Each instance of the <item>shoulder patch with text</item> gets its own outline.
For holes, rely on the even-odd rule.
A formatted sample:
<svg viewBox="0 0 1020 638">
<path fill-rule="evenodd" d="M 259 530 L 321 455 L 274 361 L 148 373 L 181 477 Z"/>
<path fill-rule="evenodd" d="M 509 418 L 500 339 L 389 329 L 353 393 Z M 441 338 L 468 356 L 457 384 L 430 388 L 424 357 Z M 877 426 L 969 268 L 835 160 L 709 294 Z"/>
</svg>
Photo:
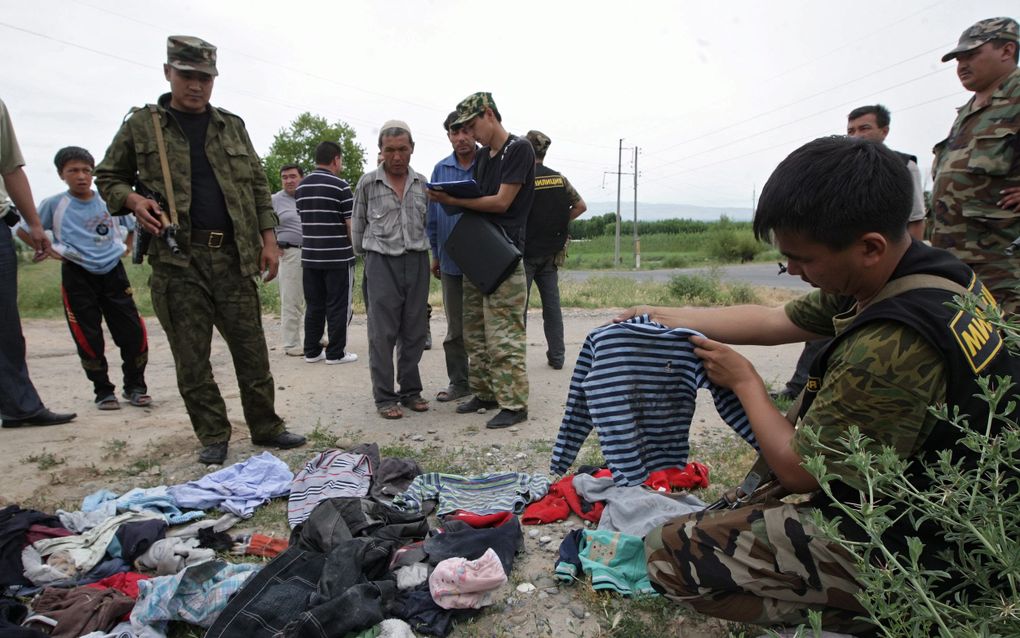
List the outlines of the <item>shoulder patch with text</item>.
<svg viewBox="0 0 1020 638">
<path fill-rule="evenodd" d="M 979 373 L 987 366 L 1003 347 L 1002 337 L 992 324 L 987 321 L 983 312 L 979 309 L 973 314 L 960 310 L 950 322 L 950 328 L 961 351 L 975 373 Z M 974 276 L 968 290 L 979 298 L 983 308 L 997 305 L 990 292 Z"/>
<path fill-rule="evenodd" d="M 560 175 L 551 175 L 547 176 L 536 176 L 535 181 L 535 189 L 562 188 L 564 187 L 564 178 Z"/>
</svg>

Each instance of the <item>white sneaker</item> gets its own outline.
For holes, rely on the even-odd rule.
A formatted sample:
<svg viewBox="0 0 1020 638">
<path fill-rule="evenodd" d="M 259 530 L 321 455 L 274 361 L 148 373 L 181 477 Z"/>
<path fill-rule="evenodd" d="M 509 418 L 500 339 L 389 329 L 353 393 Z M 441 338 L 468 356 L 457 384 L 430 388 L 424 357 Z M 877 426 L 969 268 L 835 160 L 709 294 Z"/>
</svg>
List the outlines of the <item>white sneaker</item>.
<svg viewBox="0 0 1020 638">
<path fill-rule="evenodd" d="M 346 352 L 342 358 L 338 359 L 326 359 L 326 364 L 331 365 L 336 365 L 354 362 L 358 360 L 358 355 L 354 353 L 350 352 Z"/>
<path fill-rule="evenodd" d="M 304 359 L 306 363 L 315 363 L 326 359 L 326 354 L 323 349 L 319 354 L 314 357 L 310 357 L 306 356 Z"/>
</svg>

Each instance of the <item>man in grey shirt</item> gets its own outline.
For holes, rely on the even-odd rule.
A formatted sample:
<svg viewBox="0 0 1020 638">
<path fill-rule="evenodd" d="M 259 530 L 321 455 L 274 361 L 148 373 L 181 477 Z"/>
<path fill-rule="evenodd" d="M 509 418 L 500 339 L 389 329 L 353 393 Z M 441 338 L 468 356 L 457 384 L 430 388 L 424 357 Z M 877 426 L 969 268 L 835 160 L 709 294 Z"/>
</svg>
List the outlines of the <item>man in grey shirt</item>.
<svg viewBox="0 0 1020 638">
<path fill-rule="evenodd" d="M 363 290 L 368 316 L 369 359 L 374 398 L 378 413 L 384 418 L 397 419 L 403 416 L 401 405 L 417 412 L 427 411 L 430 404 L 421 396 L 422 384 L 418 367 L 425 343 L 426 331 L 426 305 L 429 288 L 429 243 L 426 233 L 427 196 L 425 191 L 426 177 L 410 168 L 409 161 L 414 148 L 413 138 L 407 123 L 391 119 L 382 125 L 378 141 L 382 162 L 376 170 L 366 173 L 357 184 L 353 214 L 353 246 L 355 253 L 364 256 Z M 397 357 L 396 378 L 400 390 L 394 391 L 394 349 Z"/>
<path fill-rule="evenodd" d="M 302 233 L 301 219 L 297 212 L 295 196 L 296 190 L 304 175 L 303 169 L 298 164 L 287 164 L 279 168 L 283 189 L 272 195 L 272 205 L 279 219 L 279 224 L 276 228 L 277 242 L 281 249 L 280 268 L 278 278 L 280 301 L 281 329 L 282 346 L 285 353 L 291 356 L 303 356 L 301 328 L 304 319 L 305 303 L 303 288 L 301 259 Z"/>
<path fill-rule="evenodd" d="M 891 114 L 888 109 L 880 104 L 857 107 L 848 114 L 847 136 L 866 139 L 883 144 L 890 131 Z M 922 181 L 916 157 L 894 150 L 905 163 L 913 179 L 914 187 L 913 205 L 908 222 L 908 231 L 913 238 L 924 240 L 926 214 Z"/>
</svg>

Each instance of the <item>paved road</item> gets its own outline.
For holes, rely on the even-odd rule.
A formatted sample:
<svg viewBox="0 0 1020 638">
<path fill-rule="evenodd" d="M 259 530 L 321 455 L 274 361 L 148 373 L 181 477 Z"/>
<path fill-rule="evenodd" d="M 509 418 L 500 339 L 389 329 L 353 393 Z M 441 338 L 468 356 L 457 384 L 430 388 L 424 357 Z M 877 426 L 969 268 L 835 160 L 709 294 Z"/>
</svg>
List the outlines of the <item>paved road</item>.
<svg viewBox="0 0 1020 638">
<path fill-rule="evenodd" d="M 612 276 L 628 278 L 639 281 L 665 282 L 677 274 L 698 275 L 707 275 L 714 274 L 724 281 L 742 282 L 755 286 L 773 287 L 807 291 L 812 287 L 800 279 L 786 274 L 778 275 L 778 268 L 776 264 L 766 263 L 747 264 L 723 266 L 712 268 L 704 267 L 690 268 L 634 271 L 630 270 L 621 270 L 617 271 L 605 270 L 592 271 L 582 270 L 560 270 L 560 278 L 571 281 L 584 281 L 594 276 Z"/>
</svg>

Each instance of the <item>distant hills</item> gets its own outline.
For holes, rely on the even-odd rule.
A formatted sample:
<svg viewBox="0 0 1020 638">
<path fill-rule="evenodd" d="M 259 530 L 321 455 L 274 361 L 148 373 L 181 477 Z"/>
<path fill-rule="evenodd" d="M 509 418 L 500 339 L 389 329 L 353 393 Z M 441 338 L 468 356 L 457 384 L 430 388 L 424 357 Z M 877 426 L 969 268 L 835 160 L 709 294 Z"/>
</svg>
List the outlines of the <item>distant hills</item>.
<svg viewBox="0 0 1020 638">
<path fill-rule="evenodd" d="M 710 221 L 714 221 L 725 215 L 735 221 L 748 221 L 752 219 L 753 211 L 749 208 L 710 207 L 680 204 L 645 203 L 638 201 L 638 214 L 639 220 L 656 220 L 677 218 Z M 616 208 L 616 201 L 609 202 L 588 202 L 588 211 L 585 215 L 600 215 L 613 212 Z M 623 201 L 621 205 L 621 212 L 624 220 L 633 220 L 633 201 Z"/>
</svg>

